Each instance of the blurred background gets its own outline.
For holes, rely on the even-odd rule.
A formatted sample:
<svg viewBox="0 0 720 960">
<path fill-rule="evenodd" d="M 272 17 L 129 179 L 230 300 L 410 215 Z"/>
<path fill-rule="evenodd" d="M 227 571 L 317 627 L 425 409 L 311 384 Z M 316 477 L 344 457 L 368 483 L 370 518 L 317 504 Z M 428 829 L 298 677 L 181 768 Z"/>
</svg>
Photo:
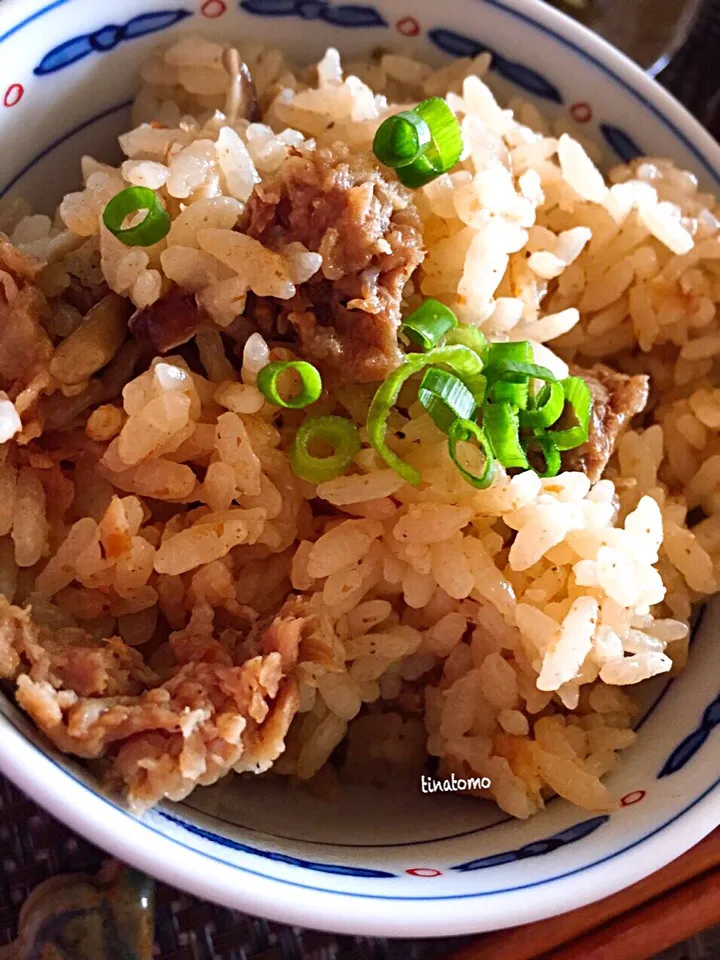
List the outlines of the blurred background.
<svg viewBox="0 0 720 960">
<path fill-rule="evenodd" d="M 720 67 L 717 62 L 720 45 L 720 0 L 546 0 L 553 6 L 580 21 L 605 38 L 654 76 L 688 107 L 716 137 L 720 137 Z"/>
<path fill-rule="evenodd" d="M 654 75 L 661 71 L 685 41 L 702 4 L 702 0 L 551 0 L 552 5 L 573 16 L 603 36 Z"/>
</svg>

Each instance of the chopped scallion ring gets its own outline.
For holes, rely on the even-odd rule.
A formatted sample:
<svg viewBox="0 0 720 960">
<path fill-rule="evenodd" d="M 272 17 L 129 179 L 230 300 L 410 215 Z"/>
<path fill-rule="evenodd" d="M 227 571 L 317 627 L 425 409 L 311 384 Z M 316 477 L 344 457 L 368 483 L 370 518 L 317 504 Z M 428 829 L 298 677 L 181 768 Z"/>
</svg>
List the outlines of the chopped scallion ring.
<svg viewBox="0 0 720 960">
<path fill-rule="evenodd" d="M 160 202 L 155 192 L 150 188 L 135 186 L 126 189 L 115 195 L 104 208 L 103 221 L 108 230 L 126 246 L 152 246 L 164 238 L 170 230 L 171 218 Z M 123 227 L 127 217 L 142 210 L 148 211 L 140 223 L 128 228 Z"/>
<path fill-rule="evenodd" d="M 496 457 L 505 468 L 518 468 L 527 469 L 529 465 L 520 443 L 518 414 L 509 403 L 485 403 L 483 410 L 483 426 Z"/>
<path fill-rule="evenodd" d="M 312 483 L 318 484 L 335 478 L 345 471 L 361 448 L 361 444 L 357 427 L 350 421 L 345 418 L 336 416 L 326 416 L 306 419 L 296 432 L 289 454 L 291 468 L 298 477 Z M 311 452 L 310 447 L 314 444 L 322 444 L 331 448 L 333 452 L 327 456 L 320 456 Z"/>
<path fill-rule="evenodd" d="M 437 347 L 423 356 L 424 365 L 429 364 L 435 365 L 442 364 L 448 365 L 457 376 L 464 380 L 475 376 L 483 371 L 483 362 L 476 352 L 468 347 L 461 344 L 453 344 Z"/>
<path fill-rule="evenodd" d="M 495 472 L 495 463 L 492 447 L 483 429 L 471 420 L 459 419 L 452 424 L 448 436 L 448 446 L 450 458 L 468 483 L 477 489 L 485 489 L 491 485 Z M 484 468 L 480 476 L 474 473 L 459 461 L 457 445 L 461 442 L 470 442 L 476 440 L 485 458 Z"/>
<path fill-rule="evenodd" d="M 509 361 L 530 363 L 533 359 L 532 347 L 529 341 L 514 341 L 505 343 L 493 342 L 488 345 L 486 360 L 487 365 L 492 367 L 503 368 Z"/>
<path fill-rule="evenodd" d="M 414 109 L 386 119 L 378 128 L 373 146 L 376 157 L 381 162 L 396 169 L 402 183 L 411 188 L 419 188 L 452 169 L 460 158 L 463 148 L 463 139 L 459 121 L 445 100 L 439 97 L 432 97 L 423 101 Z M 425 139 L 425 127 L 430 131 L 429 142 Z"/>
<path fill-rule="evenodd" d="M 417 111 L 405 111 L 387 118 L 378 129 L 373 142 L 373 152 L 380 162 L 392 168 L 400 168 L 415 161 L 432 144 L 432 133 L 426 120 Z"/>
<path fill-rule="evenodd" d="M 545 469 L 542 471 L 531 465 L 541 478 L 551 478 L 557 476 L 561 468 L 561 459 L 560 454 L 551 437 L 548 433 L 538 430 L 535 435 L 522 438 L 521 443 L 529 463 L 534 447 L 539 447 L 545 463 Z"/>
<path fill-rule="evenodd" d="M 556 381 L 546 383 L 540 391 L 529 408 L 520 412 L 520 423 L 522 427 L 535 430 L 548 427 L 557 421 L 562 413 L 565 401 L 565 396 L 562 384 Z"/>
<path fill-rule="evenodd" d="M 474 398 L 478 407 L 481 407 L 486 398 L 487 390 L 487 380 L 485 376 L 480 373 L 475 375 L 463 378 L 463 382 Z"/>
<path fill-rule="evenodd" d="M 271 403 L 288 409 L 301 409 L 318 400 L 322 392 L 322 380 L 319 372 L 313 365 L 305 361 L 276 361 L 268 364 L 259 371 L 257 378 L 257 387 L 266 399 Z M 278 380 L 285 373 L 292 370 L 300 377 L 301 383 L 300 391 L 292 397 L 282 397 L 278 390 Z"/>
<path fill-rule="evenodd" d="M 477 413 L 477 405 L 473 395 L 461 380 L 447 371 L 432 367 L 425 373 L 418 392 L 418 399 L 435 423 L 443 432 L 448 433 L 453 422 L 458 419 L 472 420 Z"/>
<path fill-rule="evenodd" d="M 490 343 L 487 350 L 485 374 L 490 382 L 497 380 L 507 380 L 513 382 L 520 382 L 531 379 L 539 379 L 550 382 L 557 380 L 548 368 L 534 363 L 532 347 L 529 341 L 514 341 L 502 343 Z"/>
<path fill-rule="evenodd" d="M 402 168 L 397 172 L 401 180 L 408 187 L 417 188 L 429 183 L 438 176 L 451 170 L 459 160 L 463 149 L 463 139 L 459 121 L 445 100 L 439 97 L 431 97 L 420 103 L 415 109 L 422 119 L 426 121 L 432 133 L 432 143 L 418 159 L 411 164 Z"/>
<path fill-rule="evenodd" d="M 518 382 L 522 379 L 539 379 L 551 383 L 557 379 L 548 368 L 534 363 L 509 359 L 501 363 L 488 361 L 485 373 L 489 380 L 508 380 Z"/>
<path fill-rule="evenodd" d="M 501 380 L 496 380 L 491 386 L 488 398 L 494 402 L 501 402 L 508 403 L 524 411 L 528 405 L 529 393 L 529 380 L 524 380 L 517 382 Z"/>
<path fill-rule="evenodd" d="M 569 377 L 561 382 L 564 393 L 565 404 L 570 406 L 575 417 L 577 424 L 569 428 L 560 430 L 552 430 L 548 432 L 558 450 L 563 451 L 573 449 L 587 442 L 589 433 L 589 423 L 592 404 L 592 396 L 588 384 L 581 377 Z"/>
<path fill-rule="evenodd" d="M 416 345 L 425 351 L 429 351 L 437 345 L 449 331 L 457 326 L 457 320 L 454 313 L 447 306 L 432 298 L 427 298 L 421 306 L 406 318 L 401 325 L 401 331 Z"/>
<path fill-rule="evenodd" d="M 395 370 L 376 391 L 370 406 L 366 425 L 369 439 L 374 448 L 386 463 L 408 483 L 416 485 L 421 481 L 420 473 L 391 450 L 386 444 L 387 423 L 392 407 L 396 403 L 401 389 L 405 382 L 422 368 L 426 356 L 418 354 L 415 363 L 412 358 Z"/>
<path fill-rule="evenodd" d="M 447 333 L 446 344 L 461 344 L 466 346 L 475 351 L 484 360 L 487 354 L 488 346 L 486 337 L 478 328 L 464 324 L 459 324 Z"/>
<path fill-rule="evenodd" d="M 406 361 L 391 374 L 377 390 L 370 406 L 367 421 L 368 438 L 378 454 L 394 470 L 408 483 L 416 485 L 421 481 L 420 473 L 391 450 L 386 443 L 388 417 L 392 408 L 397 401 L 400 391 L 407 380 L 427 366 L 445 364 L 450 367 L 457 376 L 463 379 L 476 376 L 481 372 L 483 365 L 481 358 L 472 350 L 460 344 L 438 347 L 424 354 L 412 354 L 407 357 Z"/>
</svg>

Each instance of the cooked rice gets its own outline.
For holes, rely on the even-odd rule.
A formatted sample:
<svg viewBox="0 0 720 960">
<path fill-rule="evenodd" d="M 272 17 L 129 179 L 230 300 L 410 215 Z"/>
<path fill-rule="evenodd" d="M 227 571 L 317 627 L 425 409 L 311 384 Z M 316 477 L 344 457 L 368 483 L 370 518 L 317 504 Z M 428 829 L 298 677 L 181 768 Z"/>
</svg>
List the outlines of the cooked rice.
<svg viewBox="0 0 720 960">
<path fill-rule="evenodd" d="M 14 201 L 0 212 L 10 243 L 0 244 L 0 588 L 5 597 L 0 635 L 0 675 L 15 682 L 17 701 L 60 748 L 83 757 L 107 757 L 108 777 L 138 810 L 165 796 L 177 799 L 235 769 L 311 779 L 334 763 L 341 776 L 376 782 L 403 774 L 418 776 L 428 755 L 459 777 L 487 776 L 497 805 L 517 817 L 529 817 L 554 792 L 587 809 L 608 810 L 616 803 L 601 780 L 632 741 L 637 708 L 626 687 L 685 665 L 691 605 L 717 590 L 720 567 L 720 331 L 720 209 L 692 175 L 661 159 L 641 159 L 601 175 L 588 146 L 520 101 L 500 108 L 484 80 L 490 58 L 456 61 L 440 70 L 391 54 L 343 66 L 332 49 L 315 69 L 297 72 L 278 49 L 239 47 L 254 80 L 262 123 L 239 114 L 244 91 L 237 54 L 207 40 L 185 37 L 158 51 L 143 65 L 132 130 L 119 139 L 126 159 L 118 169 L 83 157 L 84 189 L 66 196 L 52 220 Z M 248 201 L 291 155 L 309 156 L 340 141 L 366 163 L 379 121 L 431 93 L 445 95 L 461 120 L 467 156 L 455 169 L 414 194 L 427 254 L 403 292 L 405 311 L 434 296 L 493 339 L 531 339 L 539 361 L 566 377 L 568 362 L 608 361 L 618 370 L 651 374 L 652 413 L 622 437 L 603 478 L 593 486 L 583 473 L 501 475 L 483 492 L 467 486 L 448 457 L 445 439 L 419 405 L 393 415 L 391 446 L 423 473 L 421 487 L 406 486 L 365 443 L 351 474 L 314 487 L 293 475 L 285 452 L 302 415 L 268 405 L 254 383 L 267 360 L 293 356 L 240 317 L 250 297 L 287 299 L 329 263 L 298 242 L 277 253 L 234 228 Z M 159 301 L 174 284 L 194 293 L 208 320 L 196 336 L 198 367 L 180 353 L 157 357 L 126 335 L 128 316 Z M 173 220 L 169 236 L 151 248 L 124 247 L 101 223 L 105 203 L 131 183 L 156 189 Z M 363 425 L 373 386 L 349 384 L 322 398 L 309 413 L 341 413 Z"/>
</svg>

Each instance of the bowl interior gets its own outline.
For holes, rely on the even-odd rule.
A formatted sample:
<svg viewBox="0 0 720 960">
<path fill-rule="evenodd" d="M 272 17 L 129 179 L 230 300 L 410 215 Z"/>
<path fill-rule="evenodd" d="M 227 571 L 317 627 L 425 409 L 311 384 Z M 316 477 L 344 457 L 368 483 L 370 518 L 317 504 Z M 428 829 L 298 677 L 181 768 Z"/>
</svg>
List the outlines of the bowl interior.
<svg viewBox="0 0 720 960">
<path fill-rule="evenodd" d="M 530 822 L 513 821 L 490 804 L 447 794 L 424 795 L 419 785 L 345 787 L 332 801 L 267 780 L 231 780 L 195 792 L 185 804 L 166 804 L 137 822 L 116 804 L 94 793 L 91 778 L 77 765 L 49 749 L 11 703 L 0 693 L 0 767 L 39 802 L 100 845 L 177 885 L 230 905 L 311 926 L 396 935 L 437 935 L 487 929 L 530 920 L 577 906 L 631 883 L 675 856 L 715 826 L 720 816 L 714 727 L 719 723 L 720 660 L 711 651 L 720 625 L 720 605 L 710 604 L 695 631 L 690 667 L 672 683 L 650 684 L 644 691 L 643 733 L 608 782 L 623 804 L 611 817 L 579 811 L 557 799 Z M 38 212 L 50 212 L 65 192 L 79 186 L 79 158 L 84 152 L 114 163 L 119 157 L 114 137 L 128 126 L 137 67 L 153 44 L 190 28 L 215 37 L 235 35 L 285 46 L 307 63 L 331 45 L 352 56 L 380 47 L 434 60 L 491 50 L 496 56 L 491 78 L 501 98 L 523 97 L 566 128 L 597 140 L 607 166 L 640 153 L 667 155 L 695 171 L 707 187 L 718 189 L 719 149 L 677 104 L 610 48 L 534 0 L 454 0 L 439 10 L 434 0 L 382 0 L 362 6 L 311 0 L 209 0 L 201 4 L 139 0 L 58 0 L 51 4 L 4 0 L 0 16 L 0 138 L 3 144 L 0 196 L 26 195 Z"/>
</svg>

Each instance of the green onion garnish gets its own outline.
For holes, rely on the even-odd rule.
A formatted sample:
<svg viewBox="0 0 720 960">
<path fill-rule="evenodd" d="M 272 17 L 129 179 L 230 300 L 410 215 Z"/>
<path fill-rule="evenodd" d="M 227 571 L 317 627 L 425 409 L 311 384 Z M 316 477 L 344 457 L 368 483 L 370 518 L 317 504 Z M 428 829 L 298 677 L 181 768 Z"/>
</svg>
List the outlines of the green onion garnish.
<svg viewBox="0 0 720 960">
<path fill-rule="evenodd" d="M 408 483 L 415 485 L 419 484 L 421 479 L 420 473 L 391 450 L 386 443 L 387 423 L 390 412 L 397 400 L 402 387 L 407 380 L 423 367 L 422 361 L 428 356 L 419 354 L 410 358 L 390 375 L 377 390 L 370 405 L 366 426 L 369 440 L 376 451 L 388 465 Z"/>
<path fill-rule="evenodd" d="M 537 470 L 535 466 L 532 467 L 538 474 L 542 478 L 550 478 L 555 476 L 559 473 L 561 466 L 561 459 L 560 454 L 552 439 L 550 434 L 537 430 L 534 436 L 522 438 L 521 443 L 526 456 L 530 453 L 532 453 L 535 446 L 539 447 L 545 462 L 545 467 L 544 471 Z"/>
<path fill-rule="evenodd" d="M 415 161 L 432 144 L 432 133 L 426 120 L 416 111 L 406 111 L 390 117 L 380 125 L 373 142 L 373 152 L 381 163 L 394 168 L 400 168 Z"/>
<path fill-rule="evenodd" d="M 135 186 L 121 191 L 108 202 L 103 213 L 103 221 L 108 230 L 126 246 L 152 246 L 164 238 L 170 230 L 171 218 L 160 202 L 155 192 L 151 188 Z M 142 222 L 128 228 L 122 228 L 127 217 L 142 210 L 148 211 Z"/>
<path fill-rule="evenodd" d="M 592 403 L 592 396 L 588 385 L 581 377 L 569 377 L 561 382 L 564 394 L 565 404 L 570 406 L 577 421 L 576 425 L 567 429 L 547 431 L 558 450 L 563 451 L 570 450 L 587 442 L 589 433 L 589 422 Z"/>
<path fill-rule="evenodd" d="M 517 411 L 509 403 L 486 403 L 483 408 L 483 425 L 495 455 L 501 464 L 507 468 L 518 468 L 527 469 L 529 465 L 520 443 L 519 434 L 519 423 Z"/>
<path fill-rule="evenodd" d="M 435 423 L 443 432 L 448 433 L 451 426 L 457 418 L 471 420 L 476 416 L 477 405 L 473 395 L 459 378 L 444 370 L 432 367 L 425 372 L 418 393 L 418 399 Z"/>
<path fill-rule="evenodd" d="M 463 382 L 474 398 L 478 407 L 481 407 L 485 400 L 487 392 L 487 378 L 482 374 L 476 374 L 476 375 L 464 377 Z"/>
<path fill-rule="evenodd" d="M 355 425 L 345 418 L 336 416 L 327 416 L 306 419 L 296 432 L 289 454 L 290 465 L 294 473 L 302 479 L 316 484 L 333 479 L 343 473 L 361 448 L 359 433 Z M 327 456 L 320 456 L 310 452 L 310 446 L 314 444 L 321 444 L 330 447 L 333 452 Z"/>
<path fill-rule="evenodd" d="M 550 382 L 557 380 L 554 375 L 547 367 L 530 362 L 511 360 L 507 360 L 499 364 L 488 361 L 485 373 L 489 380 L 509 380 L 518 382 L 522 379 L 539 379 Z"/>
<path fill-rule="evenodd" d="M 423 355 L 423 359 L 428 362 L 422 365 L 433 364 L 445 364 L 451 367 L 454 373 L 463 380 L 476 376 L 483 370 L 483 360 L 475 351 L 461 344 L 454 344 L 438 347 Z"/>
<path fill-rule="evenodd" d="M 495 469 L 495 463 L 492 448 L 483 429 L 471 420 L 459 419 L 452 424 L 448 436 L 448 442 L 449 454 L 453 462 L 468 483 L 479 490 L 489 487 L 494 477 Z M 473 473 L 459 462 L 457 448 L 458 442 L 468 442 L 476 440 L 485 458 L 484 470 L 480 476 Z"/>
<path fill-rule="evenodd" d="M 452 169 L 458 161 L 463 151 L 463 139 L 459 121 L 445 100 L 439 97 L 431 97 L 419 103 L 415 110 L 428 125 L 432 136 L 432 143 L 418 159 L 408 166 L 400 168 L 399 177 L 406 186 L 416 188 L 423 186 L 442 174 Z"/>
<path fill-rule="evenodd" d="M 563 387 L 560 382 L 547 382 L 537 395 L 529 409 L 520 411 L 520 423 L 522 427 L 536 430 L 550 426 L 558 420 L 564 408 L 565 396 Z"/>
<path fill-rule="evenodd" d="M 448 332 L 457 326 L 457 320 L 454 313 L 447 306 L 432 298 L 427 298 L 422 305 L 404 320 L 400 329 L 413 343 L 425 351 L 428 351 L 436 346 Z"/>
<path fill-rule="evenodd" d="M 319 372 L 313 365 L 305 361 L 277 361 L 268 364 L 260 370 L 257 376 L 257 387 L 266 399 L 271 403 L 285 408 L 296 409 L 303 408 L 318 400 L 322 392 L 322 380 Z M 285 373 L 292 370 L 299 376 L 301 381 L 300 391 L 292 397 L 283 398 L 280 394 L 277 387 L 279 378 Z"/>
<path fill-rule="evenodd" d="M 388 465 L 394 470 L 408 483 L 416 485 L 421 481 L 420 473 L 394 453 L 386 444 L 387 423 L 390 412 L 397 400 L 403 385 L 412 376 L 428 366 L 446 364 L 462 379 L 474 377 L 482 371 L 482 359 L 472 350 L 462 345 L 452 345 L 435 348 L 423 354 L 413 354 L 408 356 L 405 362 L 392 373 L 377 390 L 370 406 L 367 421 L 368 438 L 376 451 Z"/>
<path fill-rule="evenodd" d="M 529 452 L 537 463 L 541 454 L 544 464 L 542 472 L 532 466 L 541 477 L 555 477 L 562 467 L 560 451 L 571 449 L 587 441 L 592 398 L 588 384 L 576 376 L 559 382 L 549 369 L 533 362 L 532 346 L 528 341 L 488 344 L 479 329 L 457 325 L 451 310 L 430 299 L 405 322 L 407 335 L 427 352 L 409 354 L 403 364 L 393 372 L 374 394 L 367 420 L 368 437 L 376 452 L 408 483 L 417 485 L 422 480 L 419 471 L 392 451 L 386 444 L 389 415 L 406 381 L 426 368 L 418 389 L 418 399 L 438 427 L 448 434 L 450 456 L 466 480 L 478 489 L 491 484 L 496 460 L 507 469 L 530 469 Z M 485 455 L 485 466 L 480 477 L 457 460 L 457 444 L 474 440 Z M 559 422 L 568 404 L 578 422 L 567 429 L 547 430 Z M 536 394 L 533 381 L 545 381 Z M 431 346 L 445 339 L 444 346 Z"/>
<path fill-rule="evenodd" d="M 417 188 L 425 185 L 440 175 L 449 171 L 458 161 L 463 151 L 463 139 L 459 121 L 444 99 L 437 97 L 431 97 L 421 102 L 415 109 L 386 119 L 379 127 L 375 137 L 373 148 L 377 159 L 386 165 L 396 169 L 401 182 L 408 187 Z M 424 142 L 424 126 L 430 130 L 430 142 Z"/>
<path fill-rule="evenodd" d="M 508 403 L 524 411 L 528 405 L 529 391 L 529 380 L 525 379 L 518 382 L 501 380 L 497 380 L 492 384 L 489 394 L 489 399 L 495 402 L 501 402 Z"/>
<path fill-rule="evenodd" d="M 461 344 L 466 346 L 473 350 L 485 360 L 488 348 L 487 340 L 484 334 L 476 327 L 464 324 L 459 324 L 447 333 L 446 340 L 446 344 Z"/>
<path fill-rule="evenodd" d="M 516 341 L 500 343 L 495 342 L 488 345 L 487 350 L 486 362 L 488 366 L 500 368 L 503 369 L 508 362 L 520 362 L 531 363 L 533 359 L 532 347 L 529 341 Z"/>
</svg>

